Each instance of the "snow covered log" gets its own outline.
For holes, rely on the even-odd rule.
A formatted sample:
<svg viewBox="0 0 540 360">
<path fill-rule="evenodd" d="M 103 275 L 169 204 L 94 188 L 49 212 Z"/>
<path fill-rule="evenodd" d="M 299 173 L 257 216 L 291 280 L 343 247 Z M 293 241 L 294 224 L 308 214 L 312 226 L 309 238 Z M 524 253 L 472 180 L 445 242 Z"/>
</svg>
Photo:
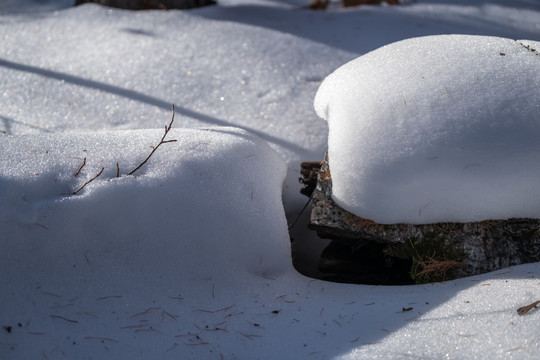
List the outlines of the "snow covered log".
<svg viewBox="0 0 540 360">
<path fill-rule="evenodd" d="M 373 251 L 373 243 L 377 243 L 387 267 L 392 267 L 396 261 L 409 259 L 413 280 L 419 282 L 447 280 L 480 274 L 511 266 L 540 261 L 540 219 L 516 218 L 504 220 L 491 220 L 463 223 L 452 222 L 417 225 L 411 224 L 381 224 L 355 215 L 343 209 L 332 200 L 332 181 L 327 159 L 322 162 L 316 187 L 311 195 L 313 201 L 309 227 L 317 232 L 321 237 L 331 239 L 351 248 L 351 252 L 362 252 L 364 248 Z M 341 267 L 340 259 L 334 258 L 334 267 Z M 357 279 L 366 276 L 356 274 Z M 333 271 L 329 266 L 325 271 Z M 383 277 L 383 282 L 389 282 Z"/>
<path fill-rule="evenodd" d="M 342 3 L 341 1 L 343 7 L 348 7 L 364 5 L 379 5 L 383 3 L 383 2 L 390 5 L 395 5 L 399 4 L 399 0 L 385 0 L 387 1 L 379 0 L 342 0 Z"/>
<path fill-rule="evenodd" d="M 214 0 L 76 0 L 74 5 L 80 5 L 86 3 L 96 3 L 101 5 L 124 9 L 135 10 L 162 9 L 162 10 L 173 9 L 187 9 L 200 7 L 217 4 Z"/>
<path fill-rule="evenodd" d="M 343 208 L 359 216 L 384 224 L 401 223 L 421 224 L 441 222 L 467 222 L 518 217 L 540 218 L 540 141 L 540 69 L 539 42 L 523 40 L 518 41 L 495 37 L 459 35 L 443 35 L 409 39 L 385 46 L 347 63 L 328 76 L 321 85 L 315 98 L 315 108 L 319 116 L 329 122 L 328 155 L 333 181 L 332 198 Z"/>
<path fill-rule="evenodd" d="M 412 259 L 411 275 L 419 282 L 478 274 L 517 264 L 540 261 L 540 158 L 540 90 L 540 43 L 534 41 L 463 35 L 445 35 L 409 39 L 385 46 L 343 65 L 323 81 L 314 100 L 318 115 L 329 122 L 328 156 L 322 166 L 314 195 L 311 225 L 324 237 L 353 240 L 356 248 L 373 242 L 386 243 L 384 261 L 392 262 L 393 257 Z M 437 276 L 425 276 L 429 267 Z"/>
</svg>

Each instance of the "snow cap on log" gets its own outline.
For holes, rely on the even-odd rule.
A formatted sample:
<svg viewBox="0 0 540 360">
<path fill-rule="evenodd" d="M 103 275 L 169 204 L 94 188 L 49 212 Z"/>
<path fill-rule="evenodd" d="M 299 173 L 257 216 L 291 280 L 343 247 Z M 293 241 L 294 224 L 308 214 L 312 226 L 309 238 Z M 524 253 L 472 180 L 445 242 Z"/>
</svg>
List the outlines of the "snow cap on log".
<svg viewBox="0 0 540 360">
<path fill-rule="evenodd" d="M 332 195 L 337 204 L 358 216 L 384 224 L 399 223 L 422 224 L 442 222 L 471 222 L 489 219 L 540 218 L 540 53 L 540 42 L 468 35 L 442 35 L 409 39 L 385 46 L 360 57 L 342 66 L 324 80 L 315 97 L 315 112 L 329 123 L 328 155 L 332 181 Z"/>
</svg>

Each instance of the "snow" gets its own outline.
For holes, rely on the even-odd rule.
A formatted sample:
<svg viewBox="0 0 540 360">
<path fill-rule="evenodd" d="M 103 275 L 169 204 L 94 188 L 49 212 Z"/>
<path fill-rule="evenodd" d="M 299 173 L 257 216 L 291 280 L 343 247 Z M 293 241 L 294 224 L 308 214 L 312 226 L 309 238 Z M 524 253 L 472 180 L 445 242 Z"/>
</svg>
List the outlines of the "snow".
<svg viewBox="0 0 540 360">
<path fill-rule="evenodd" d="M 445 283 L 403 287 L 338 284 L 309 278 L 293 270 L 289 236 L 294 239 L 294 260 L 305 273 L 312 273 L 322 246 L 326 244 L 305 229 L 306 213 L 290 231 L 286 231 L 307 200 L 299 195 L 299 161 L 322 159 L 327 147 L 328 125 L 313 112 L 312 103 L 321 80 L 342 64 L 394 41 L 420 36 L 453 33 L 528 39 L 533 48 L 540 39 L 540 5 L 530 1 L 417 1 L 401 7 L 375 6 L 341 9 L 334 3 L 327 12 L 313 12 L 300 8 L 306 3 L 250 0 L 222 0 L 218 6 L 186 11 L 156 11 L 134 12 L 88 5 L 71 8 L 71 1 L 0 1 L 0 228 L 0 359 L 106 359 L 229 359 L 494 358 L 535 358 L 540 350 L 538 310 L 520 317 L 515 310 L 540 299 L 539 264 L 522 265 L 479 276 Z M 134 176 L 123 175 L 140 163 L 159 141 L 170 118 L 170 104 L 176 105 L 176 121 L 167 138 L 178 142 L 164 143 Z M 98 174 L 102 167 L 104 172 L 75 195 L 71 193 Z M 74 174 L 87 158 L 78 177 Z M 122 175 L 116 178 L 116 162 Z"/>
<path fill-rule="evenodd" d="M 132 176 L 116 176 L 116 161 L 121 171 L 135 168 L 137 159 L 143 160 L 150 147 L 160 139 L 159 131 L 153 130 L 95 133 L 80 135 L 64 134 L 12 137 L 5 139 L 0 145 L 4 157 L 1 162 L 2 183 L 0 197 L 12 206 L 2 209 L 2 227 L 7 228 L 17 224 L 22 228 L 19 236 L 6 239 L 18 244 L 20 253 L 3 253 L 18 260 L 23 256 L 36 266 L 42 263 L 41 256 L 51 248 L 40 249 L 38 240 L 51 230 L 55 235 L 57 244 L 54 250 L 58 256 L 81 261 L 87 256 L 93 258 L 93 266 L 126 277 L 125 272 L 136 278 L 151 274 L 160 277 L 178 271 L 206 276 L 218 273 L 225 279 L 235 277 L 244 272 L 269 276 L 291 269 L 290 248 L 281 199 L 281 189 L 286 167 L 280 158 L 261 140 L 235 128 L 197 129 L 172 130 L 167 137 L 178 141 L 161 145 L 149 163 Z M 77 194 L 72 194 L 99 171 L 103 167 L 104 173 Z M 211 259 L 211 267 L 198 270 L 202 256 Z M 107 245 L 123 249 L 121 256 L 115 251 L 104 257 Z M 1 263 L 9 268 L 16 266 L 7 258 Z M 161 263 L 143 261 L 150 254 Z M 57 280 L 66 283 L 72 275 L 67 278 L 55 276 Z M 77 177 L 73 175 L 85 163 Z M 216 240 L 224 244 L 215 248 Z M 249 241 L 241 234 L 250 234 Z M 118 216 L 128 210 L 130 215 Z M 161 273 L 158 263 L 165 267 Z M 115 267 L 113 272 L 107 265 Z"/>
<path fill-rule="evenodd" d="M 533 165 L 540 161 L 540 125 L 537 120 L 540 109 L 540 59 L 531 42 L 529 50 L 522 42 L 496 37 L 461 35 L 439 35 L 405 40 L 382 47 L 346 64 L 325 79 L 314 100 L 317 113 L 329 122 L 329 162 L 332 175 L 332 195 L 337 204 L 356 215 L 381 223 L 411 223 L 464 222 L 525 217 L 540 218 L 540 170 Z"/>
</svg>

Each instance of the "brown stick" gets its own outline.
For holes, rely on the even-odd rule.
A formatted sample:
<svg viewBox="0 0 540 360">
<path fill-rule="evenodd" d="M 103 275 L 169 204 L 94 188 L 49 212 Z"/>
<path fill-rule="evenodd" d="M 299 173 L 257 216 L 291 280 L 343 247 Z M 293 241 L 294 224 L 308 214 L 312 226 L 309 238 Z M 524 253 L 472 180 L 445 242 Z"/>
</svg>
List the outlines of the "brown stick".
<svg viewBox="0 0 540 360">
<path fill-rule="evenodd" d="M 72 195 L 76 195 L 79 192 L 87 185 L 91 182 L 93 181 L 103 173 L 104 169 L 104 167 L 102 167 L 100 171 L 97 173 L 98 174 L 83 184 L 82 186 L 72 193 Z"/>
<path fill-rule="evenodd" d="M 174 103 L 172 106 L 172 117 L 170 122 L 168 126 L 165 126 L 165 131 L 163 136 L 160 141 L 152 150 L 145 160 L 142 161 L 138 166 L 128 173 L 127 174 L 127 175 L 131 175 L 141 168 L 150 158 L 159 147 L 161 145 L 165 143 L 175 142 L 177 141 L 176 139 L 172 140 L 165 140 L 165 138 L 170 130 L 174 121 L 175 112 L 174 111 Z"/>
<path fill-rule="evenodd" d="M 76 177 L 78 176 L 83 168 L 86 164 L 86 162 L 87 158 L 85 157 L 84 156 L 83 162 L 79 167 L 77 171 L 74 175 Z"/>
<path fill-rule="evenodd" d="M 540 300 L 538 301 L 536 301 L 531 304 L 518 308 L 517 311 L 519 315 L 523 315 L 527 313 L 534 308 L 537 308 L 537 304 L 538 306 L 540 304 Z"/>
<path fill-rule="evenodd" d="M 288 230 L 291 230 L 296 224 L 305 210 L 313 199 L 313 192 L 312 195 L 311 195 L 306 203 L 300 211 L 294 221 L 288 226 Z"/>
</svg>

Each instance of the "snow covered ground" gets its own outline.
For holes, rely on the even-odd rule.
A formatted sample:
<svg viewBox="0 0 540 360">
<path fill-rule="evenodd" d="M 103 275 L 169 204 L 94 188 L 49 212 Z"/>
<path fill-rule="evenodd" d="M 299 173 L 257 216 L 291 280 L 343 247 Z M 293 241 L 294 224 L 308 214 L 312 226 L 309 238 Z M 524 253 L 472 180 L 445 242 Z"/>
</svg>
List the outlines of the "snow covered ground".
<svg viewBox="0 0 540 360">
<path fill-rule="evenodd" d="M 59 358 L 315 359 L 410 358 L 535 358 L 540 351 L 540 311 L 518 316 L 516 309 L 540 299 L 540 264 L 530 264 L 448 283 L 401 287 L 380 287 L 330 283 L 302 276 L 292 268 L 287 227 L 304 205 L 297 180 L 300 161 L 322 159 L 328 140 L 327 123 L 317 117 L 312 103 L 321 81 L 342 64 L 386 44 L 411 37 L 451 33 L 499 36 L 514 39 L 540 40 L 540 4 L 536 1 L 416 1 L 400 7 L 374 6 L 313 12 L 305 10 L 301 1 L 223 0 L 218 6 L 186 11 L 131 12 L 91 5 L 70 8 L 71 1 L 0 1 L 0 220 L 1 232 L 0 275 L 0 359 Z M 324 242 L 301 228 L 306 216 L 290 231 L 296 245 L 295 259 L 309 271 L 310 260 Z M 162 144 L 147 164 L 132 176 L 121 176 L 141 162 L 161 138 L 173 102 L 176 110 L 174 128 L 165 138 L 178 141 Z M 102 170 L 102 174 L 77 193 L 72 194 Z"/>
</svg>

